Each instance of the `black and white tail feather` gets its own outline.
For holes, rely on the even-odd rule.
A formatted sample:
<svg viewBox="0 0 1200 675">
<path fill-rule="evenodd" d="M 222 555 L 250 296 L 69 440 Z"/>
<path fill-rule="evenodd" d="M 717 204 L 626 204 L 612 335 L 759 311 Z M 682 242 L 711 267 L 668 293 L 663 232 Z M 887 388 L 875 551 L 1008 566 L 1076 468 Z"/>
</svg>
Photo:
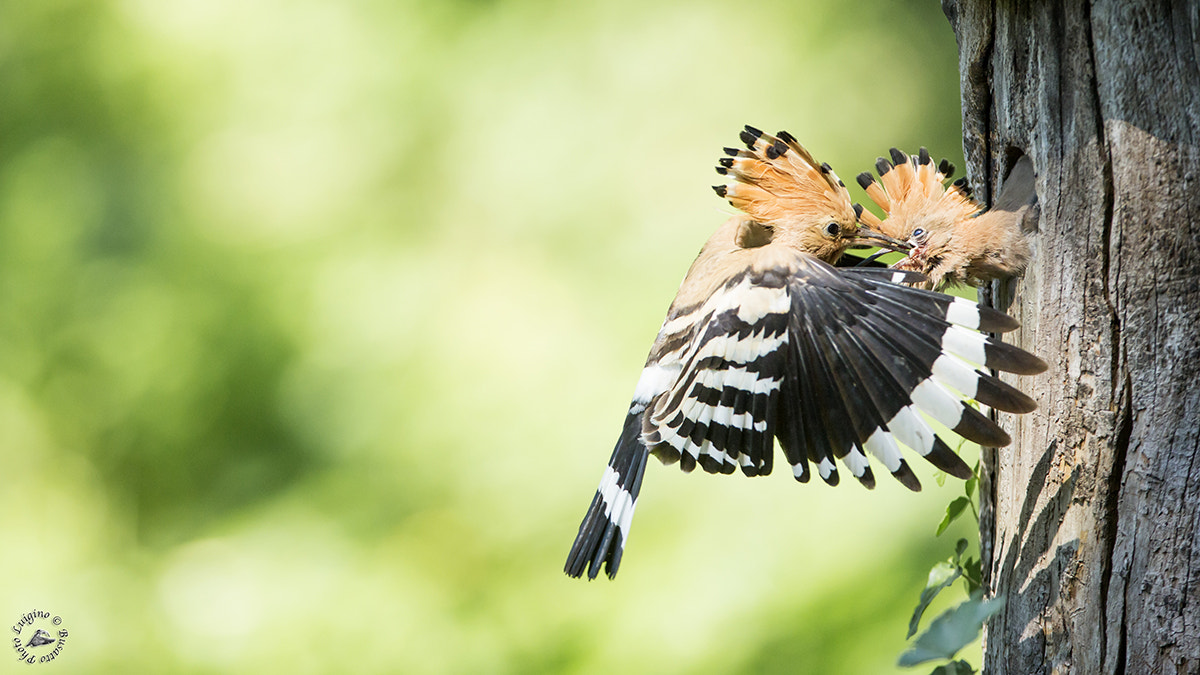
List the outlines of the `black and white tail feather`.
<svg viewBox="0 0 1200 675">
<path fill-rule="evenodd" d="M 616 576 L 639 492 L 649 452 L 640 438 L 641 432 L 640 414 L 644 407 L 636 402 L 628 415 L 621 435 L 611 456 L 597 492 L 583 521 L 565 567 L 566 573 L 572 577 L 579 577 L 586 571 L 591 580 L 596 577 L 602 564 L 607 567 L 610 578 Z"/>
<path fill-rule="evenodd" d="M 1011 441 L 1002 428 L 963 401 L 972 400 L 1002 411 L 1025 414 L 1036 407 L 1032 399 L 988 373 L 987 368 L 1018 374 L 1037 374 L 1047 367 L 1039 358 L 984 334 L 1014 330 L 1018 323 L 1003 313 L 958 298 L 905 285 L 926 279 L 916 272 L 864 267 L 840 269 L 800 250 L 757 242 L 754 247 L 733 247 L 728 265 L 703 251 L 665 319 L 639 379 L 621 434 L 567 559 L 565 573 L 595 579 L 602 567 L 610 578 L 618 572 L 649 454 L 691 472 L 697 465 L 707 472 L 765 475 L 772 471 L 774 439 L 778 440 L 795 479 L 807 483 L 813 470 L 829 485 L 839 484 L 839 464 L 868 488 L 875 485 L 870 456 L 912 491 L 921 486 L 899 450 L 903 444 L 943 471 L 967 479 L 972 471 L 931 429 L 927 417 L 978 443 L 995 447 Z M 730 222 L 713 237 L 705 249 L 742 240 L 747 223 Z M 686 294 L 689 282 L 706 263 L 716 267 L 717 283 L 695 282 L 705 291 Z M 789 159 L 778 141 L 768 136 L 768 160 Z M 763 135 L 753 133 L 746 146 L 753 149 Z"/>
</svg>

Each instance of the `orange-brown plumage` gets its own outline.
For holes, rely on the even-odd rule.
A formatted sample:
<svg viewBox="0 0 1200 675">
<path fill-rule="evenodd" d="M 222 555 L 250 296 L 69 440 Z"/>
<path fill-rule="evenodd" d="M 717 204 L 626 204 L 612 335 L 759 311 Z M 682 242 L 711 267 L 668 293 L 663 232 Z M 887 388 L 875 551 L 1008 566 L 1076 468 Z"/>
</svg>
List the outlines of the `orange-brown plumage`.
<svg viewBox="0 0 1200 675">
<path fill-rule="evenodd" d="M 913 247 L 908 256 L 896 264 L 896 268 L 921 272 L 930 278 L 927 286 L 938 288 L 956 284 L 978 284 L 1022 272 L 1031 253 L 1023 231 L 1024 216 L 1035 197 L 1032 163 L 1024 157 L 1012 171 L 994 207 L 986 212 L 971 196 L 963 178 L 946 188 L 945 182 L 953 172 L 953 166 L 945 160 L 935 166 L 924 147 L 919 155 L 907 156 L 893 148 L 891 152 L 892 162 L 882 158 L 877 161 L 878 183 L 870 173 L 859 174 L 858 181 L 869 196 L 887 215 L 882 221 L 867 212 L 862 213 L 861 221 L 892 237 L 907 240 Z"/>
<path fill-rule="evenodd" d="M 833 264 L 859 237 L 858 215 L 844 184 L 827 164 L 820 163 L 788 133 L 781 131 L 776 137 L 748 126 L 740 135 L 746 149 L 726 148 L 717 171 L 733 179 L 725 185 L 713 186 L 716 192 L 749 217 L 736 217 L 720 229 L 705 247 L 698 262 L 708 259 L 706 252 L 734 248 L 743 249 L 766 245 L 784 247 L 809 254 Z M 740 259 L 729 264 L 743 264 Z"/>
</svg>

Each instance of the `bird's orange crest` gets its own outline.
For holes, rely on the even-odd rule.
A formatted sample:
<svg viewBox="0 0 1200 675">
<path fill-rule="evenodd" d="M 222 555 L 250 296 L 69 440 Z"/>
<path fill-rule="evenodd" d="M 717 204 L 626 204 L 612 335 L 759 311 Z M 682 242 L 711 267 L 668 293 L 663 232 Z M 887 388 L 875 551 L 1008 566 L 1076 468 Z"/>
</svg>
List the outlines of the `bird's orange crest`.
<svg viewBox="0 0 1200 675">
<path fill-rule="evenodd" d="M 729 183 L 712 187 L 717 194 L 758 222 L 770 225 L 798 213 L 834 213 L 847 215 L 852 219 L 856 216 L 846 187 L 828 164 L 818 162 L 790 133 L 783 131 L 774 136 L 747 125 L 739 136 L 746 149 L 724 148 L 726 156 L 719 161 L 718 172 L 731 178 Z"/>
<path fill-rule="evenodd" d="M 860 222 L 898 239 L 910 239 L 916 227 L 931 228 L 950 227 L 955 223 L 978 214 L 983 208 L 972 199 L 965 178 L 956 181 L 948 187 L 944 184 L 953 174 L 955 166 L 943 158 L 935 167 L 926 148 L 921 148 L 918 155 L 906 155 L 893 147 L 890 152 L 891 161 L 881 157 L 877 159 L 876 168 L 880 176 L 878 181 L 868 172 L 859 173 L 857 181 L 867 194 L 887 215 L 882 221 L 867 210 L 859 214 Z"/>
</svg>

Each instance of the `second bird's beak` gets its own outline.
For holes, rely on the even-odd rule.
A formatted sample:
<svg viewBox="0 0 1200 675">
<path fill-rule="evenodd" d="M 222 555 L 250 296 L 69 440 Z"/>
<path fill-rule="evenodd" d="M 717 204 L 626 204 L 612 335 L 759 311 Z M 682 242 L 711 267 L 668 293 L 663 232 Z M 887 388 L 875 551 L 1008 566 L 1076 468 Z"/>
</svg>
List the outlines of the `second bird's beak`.
<svg viewBox="0 0 1200 675">
<path fill-rule="evenodd" d="M 869 246 L 876 246 L 893 251 L 907 251 L 913 248 L 911 244 L 888 236 L 864 226 L 860 226 L 856 238 L 853 243 L 854 246 L 866 245 Z"/>
</svg>

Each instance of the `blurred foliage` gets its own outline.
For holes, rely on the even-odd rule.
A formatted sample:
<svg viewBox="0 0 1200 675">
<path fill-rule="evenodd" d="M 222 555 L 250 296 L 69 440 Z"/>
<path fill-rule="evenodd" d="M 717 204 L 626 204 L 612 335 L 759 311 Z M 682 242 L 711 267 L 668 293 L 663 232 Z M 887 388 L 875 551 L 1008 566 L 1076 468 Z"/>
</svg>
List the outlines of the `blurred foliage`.
<svg viewBox="0 0 1200 675">
<path fill-rule="evenodd" d="M 764 2 L 750 10 L 721 2 L 231 2 L 212 0 L 42 0 L 0 4 L 0 410 L 3 612 L 52 611 L 69 622 L 72 638 L 54 667 L 63 672 L 661 672 L 894 672 L 911 603 L 941 551 L 929 529 L 948 499 L 929 478 L 919 496 L 884 481 L 877 490 L 693 475 L 651 467 L 620 579 L 589 584 L 565 579 L 560 566 L 607 458 L 643 358 L 689 260 L 728 210 L 710 192 L 712 164 L 744 123 L 790 130 L 845 177 L 866 169 L 892 145 L 961 160 L 955 44 L 937 4 Z"/>
<path fill-rule="evenodd" d="M 1003 607 L 1004 597 L 998 597 L 984 600 L 981 592 L 976 592 L 966 601 L 935 618 L 926 630 L 914 642 L 912 647 L 900 656 L 898 665 L 912 666 L 938 660 L 950 660 L 964 647 L 978 639 L 985 621 Z M 937 667 L 961 672 L 965 663 L 968 673 L 973 672 L 968 662 L 960 660 Z"/>
</svg>

